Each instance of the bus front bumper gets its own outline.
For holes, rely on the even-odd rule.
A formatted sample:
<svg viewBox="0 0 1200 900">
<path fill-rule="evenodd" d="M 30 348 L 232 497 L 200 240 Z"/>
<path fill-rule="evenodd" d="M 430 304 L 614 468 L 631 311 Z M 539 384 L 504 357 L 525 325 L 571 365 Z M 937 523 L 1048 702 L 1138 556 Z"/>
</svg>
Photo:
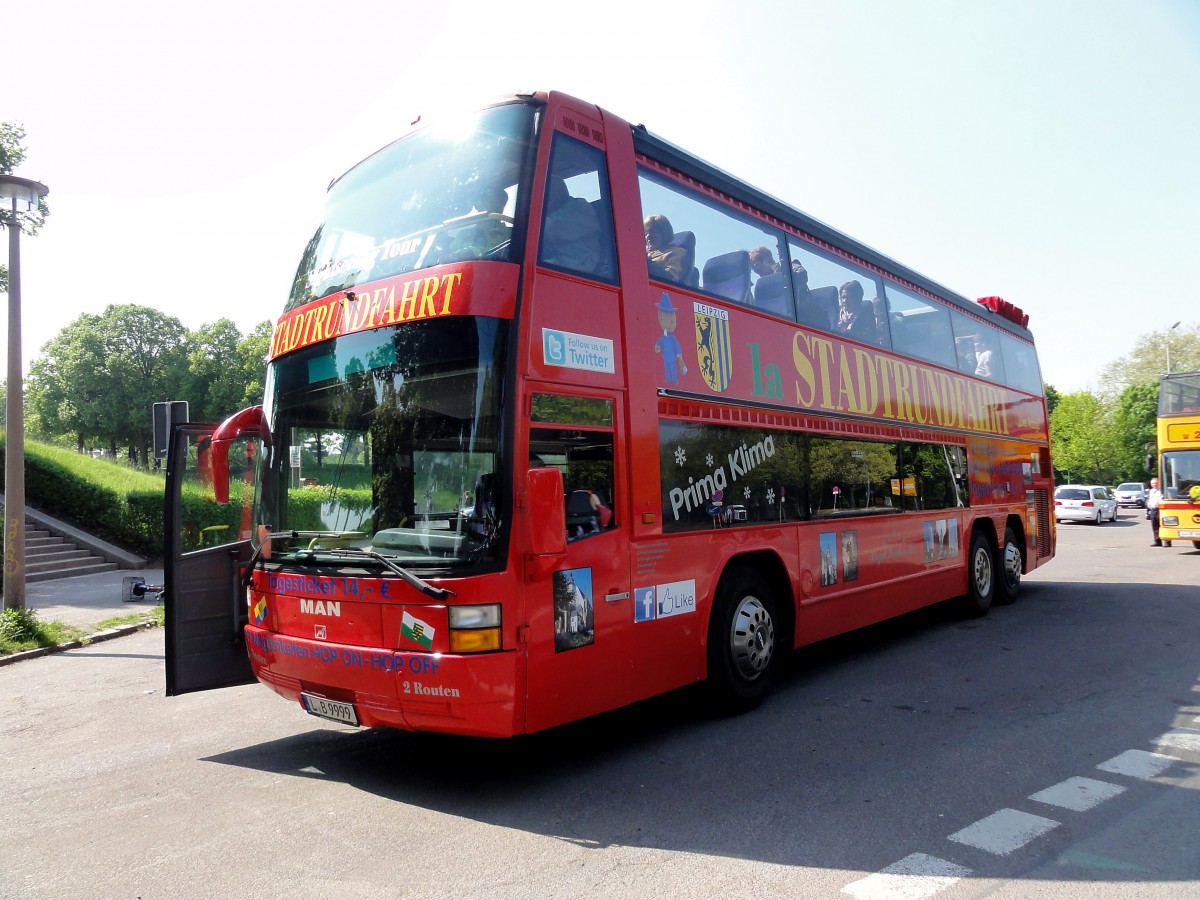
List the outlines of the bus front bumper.
<svg viewBox="0 0 1200 900">
<path fill-rule="evenodd" d="M 262 683 L 314 713 L 324 704 L 314 704 L 311 698 L 320 698 L 353 708 L 352 719 L 341 720 L 368 727 L 384 727 L 479 736 L 506 737 L 523 731 L 523 710 L 517 707 L 517 682 L 523 671 L 520 654 L 513 651 L 477 654 L 420 653 L 330 643 L 277 634 L 250 624 L 245 627 L 246 644 L 254 674 Z"/>
</svg>

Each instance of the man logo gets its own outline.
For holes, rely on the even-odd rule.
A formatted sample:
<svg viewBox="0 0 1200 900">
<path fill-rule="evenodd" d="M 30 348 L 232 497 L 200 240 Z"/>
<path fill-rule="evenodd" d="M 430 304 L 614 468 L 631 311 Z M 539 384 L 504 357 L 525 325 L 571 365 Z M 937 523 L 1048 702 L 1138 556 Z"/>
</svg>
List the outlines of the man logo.
<svg viewBox="0 0 1200 900">
<path fill-rule="evenodd" d="M 340 601 L 330 601 L 314 600 L 307 598 L 300 598 L 300 611 L 305 614 L 332 617 L 340 617 Z"/>
<path fill-rule="evenodd" d="M 728 387 L 732 376 L 731 342 L 728 315 L 726 310 L 697 303 L 694 307 L 694 314 L 697 358 L 701 376 L 711 389 L 722 393 Z"/>
</svg>

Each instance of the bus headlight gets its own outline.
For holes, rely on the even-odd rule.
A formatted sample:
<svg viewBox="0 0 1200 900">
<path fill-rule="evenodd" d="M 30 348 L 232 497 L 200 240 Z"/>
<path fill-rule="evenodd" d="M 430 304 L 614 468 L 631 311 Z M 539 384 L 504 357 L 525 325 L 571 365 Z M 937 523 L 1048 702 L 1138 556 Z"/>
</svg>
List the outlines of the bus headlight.
<svg viewBox="0 0 1200 900">
<path fill-rule="evenodd" d="M 450 653 L 471 653 L 501 650 L 501 608 L 499 604 L 470 606 L 448 606 L 449 642 Z"/>
<path fill-rule="evenodd" d="M 1178 527 L 1178 516 L 1174 515 L 1162 516 L 1160 519 L 1160 524 L 1170 527 Z"/>
</svg>

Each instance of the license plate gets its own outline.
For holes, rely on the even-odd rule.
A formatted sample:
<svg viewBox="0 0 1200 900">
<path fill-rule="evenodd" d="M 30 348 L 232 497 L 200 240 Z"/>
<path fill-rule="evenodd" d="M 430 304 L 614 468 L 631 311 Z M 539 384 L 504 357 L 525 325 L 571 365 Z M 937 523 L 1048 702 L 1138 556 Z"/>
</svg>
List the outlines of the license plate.
<svg viewBox="0 0 1200 900">
<path fill-rule="evenodd" d="M 1178 530 L 1177 534 L 1179 538 L 1189 538 L 1196 539 L 1200 538 L 1200 530 Z"/>
<path fill-rule="evenodd" d="M 357 726 L 358 722 L 354 707 L 350 704 L 305 693 L 301 693 L 301 697 L 303 705 L 307 712 L 315 716 L 342 723 Z"/>
</svg>

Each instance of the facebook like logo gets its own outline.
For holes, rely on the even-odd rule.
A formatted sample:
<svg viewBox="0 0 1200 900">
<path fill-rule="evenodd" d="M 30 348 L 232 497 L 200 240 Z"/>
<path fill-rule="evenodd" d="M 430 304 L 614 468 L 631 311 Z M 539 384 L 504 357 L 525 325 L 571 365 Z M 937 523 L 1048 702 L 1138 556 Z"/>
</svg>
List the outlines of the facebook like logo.
<svg viewBox="0 0 1200 900">
<path fill-rule="evenodd" d="M 565 366 L 567 361 L 566 356 L 566 342 L 563 335 L 559 332 L 543 329 L 543 348 L 545 362 L 552 365 Z"/>
<path fill-rule="evenodd" d="M 656 619 L 656 611 L 657 607 L 654 586 L 637 588 L 634 593 L 635 600 L 634 605 L 635 623 Z"/>
</svg>

